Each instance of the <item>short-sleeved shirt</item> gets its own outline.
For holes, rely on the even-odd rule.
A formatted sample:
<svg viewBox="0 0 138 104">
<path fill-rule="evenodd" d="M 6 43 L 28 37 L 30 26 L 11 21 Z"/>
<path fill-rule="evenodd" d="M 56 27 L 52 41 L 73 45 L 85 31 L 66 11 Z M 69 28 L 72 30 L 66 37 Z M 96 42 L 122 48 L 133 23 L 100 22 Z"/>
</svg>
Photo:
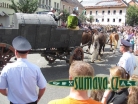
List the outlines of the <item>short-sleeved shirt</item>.
<svg viewBox="0 0 138 104">
<path fill-rule="evenodd" d="M 131 55 L 133 54 L 129 52 L 125 52 L 125 54 L 124 52 L 118 63 L 118 67 L 119 66 L 123 67 L 126 71 L 128 74 L 129 72 L 130 77 L 133 73 L 134 69 L 137 65 L 136 60 L 134 56 L 135 55 Z"/>
<path fill-rule="evenodd" d="M 0 89 L 4 89 L 8 88 L 8 96 L 7 94 L 9 101 L 10 101 L 14 103 L 20 104 L 24 104 L 36 101 L 38 98 L 37 90 L 36 89 L 38 85 L 39 89 L 42 89 L 46 87 L 46 80 L 43 75 L 39 67 L 33 64 L 28 61 L 26 60 L 28 59 L 24 59 L 18 58 L 16 62 L 8 64 L 4 67 L 1 73 L 0 78 Z"/>
<path fill-rule="evenodd" d="M 71 98 L 68 96 L 62 99 L 53 100 L 48 103 L 49 104 L 103 104 L 101 103 L 90 98 L 91 99 L 83 100 L 79 100 Z"/>
</svg>

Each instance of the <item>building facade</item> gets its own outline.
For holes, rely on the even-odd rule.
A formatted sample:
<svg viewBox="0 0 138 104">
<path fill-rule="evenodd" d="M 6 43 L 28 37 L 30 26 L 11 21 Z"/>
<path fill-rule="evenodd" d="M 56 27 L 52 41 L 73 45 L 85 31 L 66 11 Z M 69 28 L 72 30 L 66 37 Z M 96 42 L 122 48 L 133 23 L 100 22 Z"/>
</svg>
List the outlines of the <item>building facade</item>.
<svg viewBox="0 0 138 104">
<path fill-rule="evenodd" d="M 128 4 L 121 0 L 109 0 L 105 1 L 100 1 L 96 3 L 91 3 L 91 6 L 90 3 L 88 3 L 86 4 L 85 2 L 83 3 L 86 10 L 86 14 L 87 18 L 90 18 L 88 17 L 93 16 L 94 18 L 93 24 L 110 25 L 115 25 L 124 26 L 126 21 L 126 11 L 128 7 Z"/>
<path fill-rule="evenodd" d="M 72 13 L 74 7 L 78 7 L 79 13 L 82 13 L 85 8 L 83 6 L 78 0 L 61 0 L 61 5 L 60 9 L 62 10 L 66 9 L 69 13 Z"/>
<path fill-rule="evenodd" d="M 15 12 L 14 11 L 14 10 L 9 8 L 10 3 L 11 5 L 11 0 L 0 0 L 0 25 L 2 23 L 4 27 L 9 27 L 12 23 L 12 17 Z M 17 1 L 19 0 L 14 0 Z"/>
<path fill-rule="evenodd" d="M 56 8 L 58 11 L 60 8 L 61 0 L 40 0 L 37 2 L 39 2 L 38 6 L 39 5 L 38 11 L 37 9 L 37 12 L 50 11 L 51 8 Z"/>
</svg>

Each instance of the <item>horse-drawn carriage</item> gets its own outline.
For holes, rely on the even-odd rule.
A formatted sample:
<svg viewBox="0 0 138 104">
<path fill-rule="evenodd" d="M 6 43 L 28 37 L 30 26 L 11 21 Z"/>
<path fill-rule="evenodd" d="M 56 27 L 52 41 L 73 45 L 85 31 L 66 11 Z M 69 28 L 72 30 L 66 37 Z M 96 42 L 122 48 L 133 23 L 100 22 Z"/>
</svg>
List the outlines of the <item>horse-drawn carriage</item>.
<svg viewBox="0 0 138 104">
<path fill-rule="evenodd" d="M 32 46 L 32 50 L 30 50 L 30 53 L 40 53 L 49 63 L 53 63 L 56 59 L 66 60 L 66 62 L 70 62 L 71 63 L 73 59 L 78 60 L 83 60 L 83 51 L 81 47 L 79 47 L 81 43 L 82 35 L 82 34 L 84 30 L 72 30 L 65 28 L 59 28 L 58 29 L 57 24 L 54 20 L 50 15 L 38 14 L 29 14 L 18 13 L 14 14 L 14 27 L 12 28 L 4 28 L 0 29 L 0 67 L 2 67 L 7 64 L 14 55 L 14 49 L 11 45 L 12 41 L 15 37 L 19 35 L 24 37 L 28 39 Z"/>
</svg>

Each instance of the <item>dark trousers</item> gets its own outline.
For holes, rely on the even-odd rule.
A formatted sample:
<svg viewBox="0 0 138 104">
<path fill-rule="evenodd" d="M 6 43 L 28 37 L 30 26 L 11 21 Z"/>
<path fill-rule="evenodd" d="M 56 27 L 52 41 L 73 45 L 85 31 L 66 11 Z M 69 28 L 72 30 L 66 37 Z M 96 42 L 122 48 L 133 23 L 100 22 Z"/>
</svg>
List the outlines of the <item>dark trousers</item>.
<svg viewBox="0 0 138 104">
<path fill-rule="evenodd" d="M 34 102 L 28 103 L 26 104 L 37 104 L 37 101 Z M 10 102 L 10 104 L 15 104 L 11 102 Z"/>
</svg>

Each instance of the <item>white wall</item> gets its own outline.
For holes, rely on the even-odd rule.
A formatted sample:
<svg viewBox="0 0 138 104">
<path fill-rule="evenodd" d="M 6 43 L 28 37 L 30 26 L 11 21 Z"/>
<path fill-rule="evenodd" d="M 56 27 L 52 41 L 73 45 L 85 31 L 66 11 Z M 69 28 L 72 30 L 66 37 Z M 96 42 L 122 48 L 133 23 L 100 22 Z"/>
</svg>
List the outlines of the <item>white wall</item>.
<svg viewBox="0 0 138 104">
<path fill-rule="evenodd" d="M 91 16 L 90 15 L 90 11 L 92 11 L 92 16 L 94 17 L 94 21 L 93 24 L 97 24 L 108 25 L 121 25 L 119 26 L 125 25 L 125 18 L 126 12 L 126 8 L 98 8 L 100 9 L 95 8 L 93 9 L 87 9 L 86 12 L 87 17 Z M 113 11 L 116 10 L 116 14 L 113 14 Z M 118 13 L 121 11 L 119 10 L 122 10 L 122 14 Z M 108 14 L 108 10 L 110 10 L 110 14 Z M 96 19 L 100 20 L 98 21 L 100 22 L 96 22 Z M 107 22 L 107 20 L 109 17 L 109 22 Z M 96 16 L 96 11 L 98 11 L 97 15 Z M 105 11 L 103 15 L 102 12 L 102 11 Z M 115 22 L 113 22 L 113 19 L 115 19 Z M 119 22 L 119 19 L 121 19 L 121 22 Z M 104 19 L 104 21 L 101 20 Z"/>
</svg>

